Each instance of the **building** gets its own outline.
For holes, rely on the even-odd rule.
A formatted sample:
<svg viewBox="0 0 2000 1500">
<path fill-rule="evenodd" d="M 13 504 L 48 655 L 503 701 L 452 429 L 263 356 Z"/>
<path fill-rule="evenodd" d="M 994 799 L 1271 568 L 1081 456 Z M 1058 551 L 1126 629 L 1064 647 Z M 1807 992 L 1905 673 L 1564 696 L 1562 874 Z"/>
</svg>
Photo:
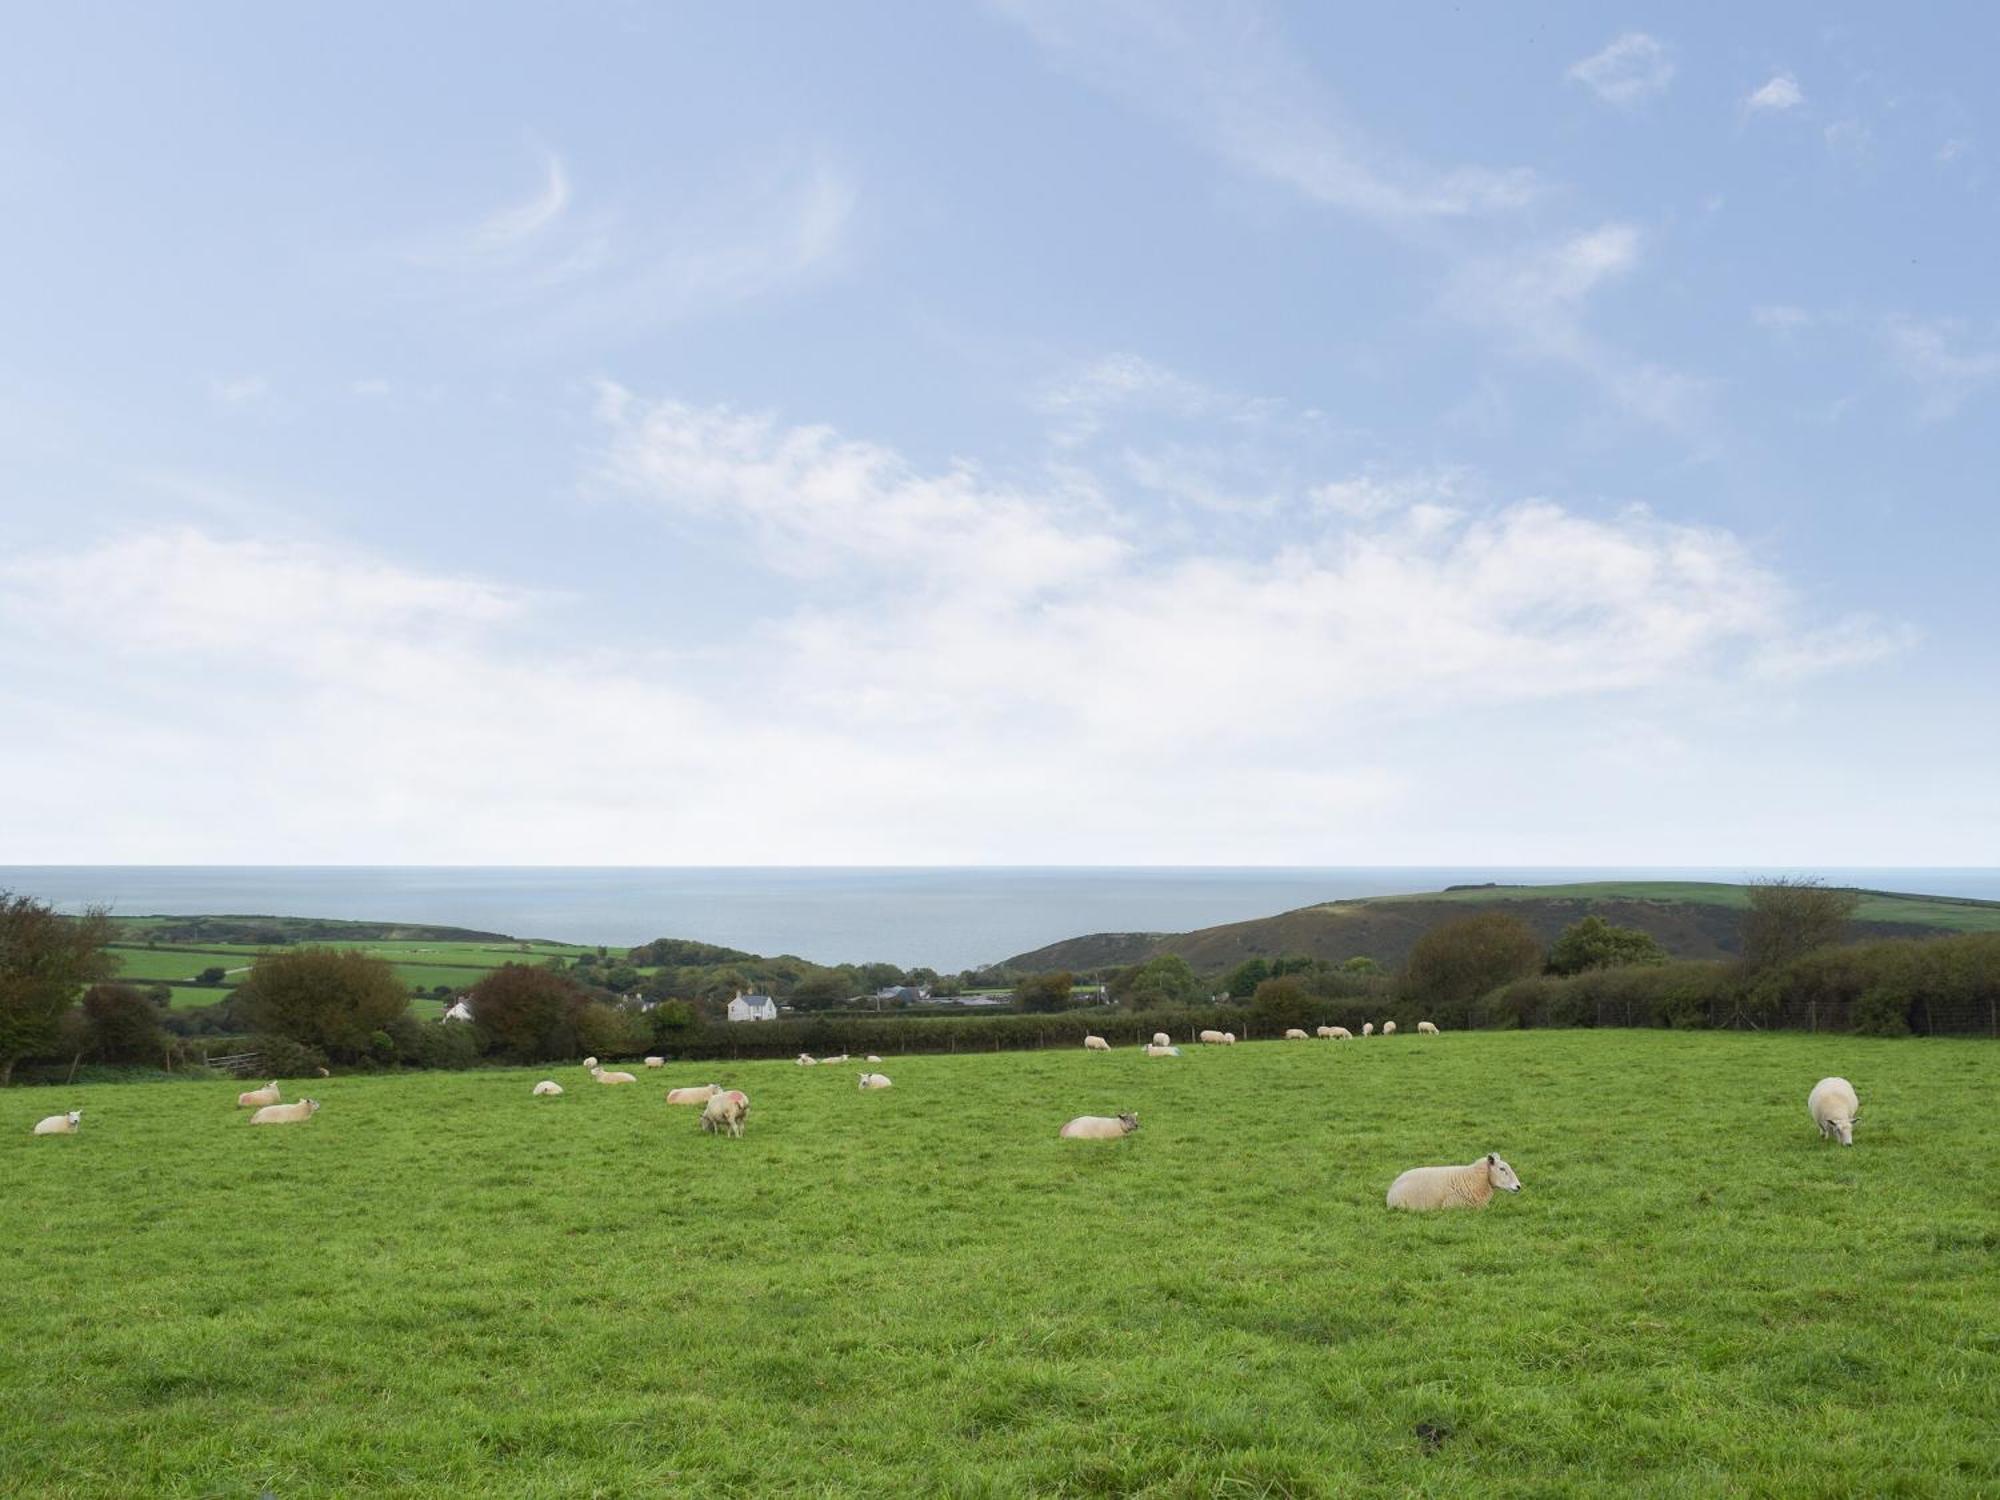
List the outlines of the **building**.
<svg viewBox="0 0 2000 1500">
<path fill-rule="evenodd" d="M 473 1015 L 466 1001 L 460 998 L 443 1013 L 442 1019 L 448 1021 L 469 1022 L 473 1020 Z"/>
<path fill-rule="evenodd" d="M 899 986 L 884 987 L 876 992 L 874 998 L 878 1003 L 899 1004 L 921 1004 L 930 1002 L 933 994 L 928 986 Z"/>
<path fill-rule="evenodd" d="M 743 994 L 739 993 L 728 1003 L 727 1018 L 730 1022 L 771 1021 L 778 1019 L 778 1008 L 772 997 L 762 994 Z"/>
</svg>

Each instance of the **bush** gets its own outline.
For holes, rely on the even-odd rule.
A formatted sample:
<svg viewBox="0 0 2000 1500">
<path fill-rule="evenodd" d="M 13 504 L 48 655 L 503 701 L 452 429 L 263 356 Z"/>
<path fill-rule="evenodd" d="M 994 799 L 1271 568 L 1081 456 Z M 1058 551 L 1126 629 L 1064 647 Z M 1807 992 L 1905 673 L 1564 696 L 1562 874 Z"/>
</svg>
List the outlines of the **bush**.
<svg viewBox="0 0 2000 1500">
<path fill-rule="evenodd" d="M 83 994 L 82 1013 L 86 1028 L 85 1043 L 89 1055 L 100 1061 L 160 1064 L 168 1054 L 168 1045 L 162 1028 L 159 1010 L 144 994 L 130 985 L 111 983 L 94 985 Z"/>
<path fill-rule="evenodd" d="M 1069 1008 L 1073 986 L 1073 976 L 1068 971 L 1037 974 L 1019 981 L 1014 991 L 1014 1001 L 1022 1012 L 1045 1013 L 1057 1012 Z"/>
<path fill-rule="evenodd" d="M 1258 984 L 1251 999 L 1251 1013 L 1263 1027 L 1280 1032 L 1285 1029 L 1305 1027 L 1315 1014 L 1315 1006 L 1313 998 L 1299 979 L 1289 976 L 1265 979 Z"/>
<path fill-rule="evenodd" d="M 1551 947 L 1546 966 L 1549 973 L 1560 975 L 1572 975 L 1594 969 L 1618 967 L 1629 965 L 1660 965 L 1669 961 L 1666 952 L 1651 935 L 1639 930 L 1615 926 L 1591 914 L 1566 928 Z"/>
<path fill-rule="evenodd" d="M 1863 992 L 1856 1000 L 1850 1010 L 1852 1029 L 1858 1035 L 1885 1037 L 1909 1036 L 1908 1004 L 1904 997 L 1886 986 L 1878 985 Z"/>
<path fill-rule="evenodd" d="M 461 1069 L 475 1065 L 480 1055 L 479 1041 L 472 1026 L 459 1022 L 420 1019 L 406 1015 L 386 1028 L 394 1041 L 397 1058 L 407 1066 L 424 1068 Z"/>
<path fill-rule="evenodd" d="M 484 1047 L 519 1061 L 539 1061 L 575 1057 L 596 1049 L 579 1043 L 578 1022 L 590 1002 L 585 991 L 573 979 L 550 969 L 509 963 L 485 976 L 472 987 L 466 997 Z"/>
<path fill-rule="evenodd" d="M 1185 958 L 1174 954 L 1164 954 L 1121 971 L 1110 980 L 1108 988 L 1113 999 L 1126 1006 L 1138 1009 L 1190 1005 L 1199 999 L 1202 990 L 1197 977 Z"/>
<path fill-rule="evenodd" d="M 76 919 L 59 915 L 46 903 L 0 892 L 0 1086 L 6 1086 L 18 1058 L 40 1054 L 58 1043 L 57 1028 L 84 986 L 106 977 L 114 967 L 105 946 L 111 935 L 109 919 L 97 908 Z"/>
<path fill-rule="evenodd" d="M 574 1021 L 575 1045 L 582 1053 L 612 1057 L 630 1056 L 644 1052 L 651 1041 L 651 1029 L 642 1016 L 599 1003 L 589 1003 L 579 1011 Z"/>
<path fill-rule="evenodd" d="M 336 1059 L 350 1061 L 373 1055 L 374 1035 L 407 1009 L 408 995 L 389 964 L 359 951 L 309 947 L 260 957 L 233 1000 L 237 1012 L 258 1032 L 285 1036 Z"/>
<path fill-rule="evenodd" d="M 327 1055 L 319 1049 L 282 1034 L 269 1033 L 250 1036 L 244 1050 L 260 1053 L 259 1075 L 275 1079 L 294 1079 L 315 1077 L 329 1062 Z"/>
<path fill-rule="evenodd" d="M 1427 1018 L 1460 1025 L 1468 1024 L 1475 1003 L 1498 986 L 1537 972 L 1542 967 L 1542 947 L 1532 930 L 1517 918 L 1502 912 L 1485 912 L 1443 923 L 1422 935 L 1411 948 L 1403 975 L 1405 995 L 1433 1013 Z"/>
</svg>

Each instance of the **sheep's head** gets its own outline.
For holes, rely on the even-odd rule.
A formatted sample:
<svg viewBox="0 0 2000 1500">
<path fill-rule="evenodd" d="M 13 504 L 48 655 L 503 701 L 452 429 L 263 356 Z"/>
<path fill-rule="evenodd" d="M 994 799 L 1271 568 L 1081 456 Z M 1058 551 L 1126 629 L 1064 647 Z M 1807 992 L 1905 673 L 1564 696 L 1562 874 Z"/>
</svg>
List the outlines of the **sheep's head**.
<svg viewBox="0 0 2000 1500">
<path fill-rule="evenodd" d="M 319 1101 L 308 1099 L 303 1100 L 307 1107 L 309 1115 L 317 1112 L 321 1106 Z"/>
<path fill-rule="evenodd" d="M 1854 1118 L 1850 1116 L 1833 1118 L 1829 1123 L 1842 1145 L 1850 1147 L 1853 1143 L 1853 1134 Z"/>
<path fill-rule="evenodd" d="M 1489 1182 L 1494 1188 L 1510 1192 L 1518 1192 L 1522 1186 L 1511 1165 L 1490 1152 L 1485 1159 Z"/>
<path fill-rule="evenodd" d="M 1118 1121 L 1125 1133 L 1135 1132 L 1140 1126 L 1136 1112 L 1128 1112 L 1118 1115 Z"/>
<path fill-rule="evenodd" d="M 68 1113 L 67 1118 L 69 1124 L 73 1127 L 80 1125 L 81 1115 L 81 1110 L 76 1110 Z"/>
</svg>

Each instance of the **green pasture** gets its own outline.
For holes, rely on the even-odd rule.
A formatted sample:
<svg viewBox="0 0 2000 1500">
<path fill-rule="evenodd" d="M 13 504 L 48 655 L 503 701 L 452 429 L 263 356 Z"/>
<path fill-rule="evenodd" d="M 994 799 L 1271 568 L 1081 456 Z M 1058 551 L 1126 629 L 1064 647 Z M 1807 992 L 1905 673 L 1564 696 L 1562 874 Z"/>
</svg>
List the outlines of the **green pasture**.
<svg viewBox="0 0 2000 1500">
<path fill-rule="evenodd" d="M 1548 900 L 1626 900 L 1693 903 L 1743 909 L 1748 905 L 1749 886 L 1710 882 L 1622 881 L 1483 888 L 1373 899 L 1402 901 L 1419 900 L 1474 904 L 1493 901 Z M 2000 931 L 2000 902 L 1994 902 L 1878 892 L 1862 892 L 1853 916 L 1860 921 L 1900 922 L 1939 926 L 1958 931 Z"/>
<path fill-rule="evenodd" d="M 892 1091 L 858 1094 L 854 1069 L 693 1063 L 607 1089 L 575 1067 L 340 1078 L 304 1084 L 325 1109 L 304 1126 L 252 1129 L 230 1081 L 1 1092 L 0 1496 L 657 1496 L 1986 1495 L 2000 1491 L 2000 1178 L 1992 1044 L 1719 1033 L 1569 1031 L 1245 1045 L 1152 1062 L 1135 1050 L 888 1059 Z M 1525 1190 L 1482 1213 L 1396 1215 L 1381 1200 L 1398 1170 L 1494 1150 L 1513 1161 Z M 752 1096 L 746 1139 L 708 1138 L 662 1088 L 715 1079 Z M 1822 1144 L 1803 1109 L 1812 1082 L 1835 1071 L 1855 1081 L 1864 1106 L 1854 1149 Z M 1144 1128 L 1121 1142 L 1058 1142 L 1065 1118 L 1137 1108 Z M 80 1136 L 31 1139 L 32 1120 L 74 1106 L 86 1112 Z M 556 1101 L 528 1096 L 544 1073 L 569 1089 Z"/>
<path fill-rule="evenodd" d="M 119 962 L 118 979 L 135 983 L 165 982 L 175 984 L 171 1004 L 178 1009 L 214 1004 L 245 979 L 259 954 L 274 950 L 262 947 L 226 944 L 149 946 L 142 942 L 114 942 L 110 951 Z M 354 947 L 391 963 L 399 979 L 408 986 L 468 988 L 492 970 L 510 962 L 541 964 L 551 957 L 570 957 L 591 950 L 580 946 L 548 943 L 517 944 L 434 942 L 362 942 L 335 946 Z M 195 986 L 191 982 L 205 967 L 222 967 L 227 975 L 219 986 Z"/>
</svg>

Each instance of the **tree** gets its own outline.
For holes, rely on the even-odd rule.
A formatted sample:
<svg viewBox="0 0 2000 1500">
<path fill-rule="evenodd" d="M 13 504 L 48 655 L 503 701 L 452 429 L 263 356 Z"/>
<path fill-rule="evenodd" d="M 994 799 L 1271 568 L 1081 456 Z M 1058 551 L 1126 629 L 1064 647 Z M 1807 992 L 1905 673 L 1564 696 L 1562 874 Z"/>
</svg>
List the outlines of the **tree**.
<svg viewBox="0 0 2000 1500">
<path fill-rule="evenodd" d="M 1313 1013 L 1314 1000 L 1299 978 L 1291 976 L 1280 976 L 1267 979 L 1258 985 L 1251 999 L 1252 1012 L 1264 1026 L 1271 1029 L 1302 1027 Z"/>
<path fill-rule="evenodd" d="M 236 1011 L 257 1031 L 281 1036 L 326 1053 L 333 1060 L 355 1060 L 371 1053 L 374 1034 L 408 1009 L 408 993 L 389 963 L 357 950 L 307 947 L 260 956 L 236 996 Z"/>
<path fill-rule="evenodd" d="M 9 1084 L 16 1061 L 47 1048 L 56 1040 L 59 1024 L 85 986 L 110 975 L 116 965 L 105 948 L 113 932 L 104 910 L 93 907 L 80 917 L 65 917 L 35 898 L 0 893 L 0 1087 Z"/>
<path fill-rule="evenodd" d="M 1565 929 L 1550 948 L 1545 972 L 1567 976 L 1591 970 L 1637 965 L 1660 965 L 1669 961 L 1666 952 L 1651 935 L 1640 930 L 1616 926 L 1595 915 L 1588 915 Z"/>
<path fill-rule="evenodd" d="M 577 1024 L 589 1000 L 585 990 L 570 977 L 544 969 L 509 963 L 491 972 L 472 987 L 465 997 L 477 1027 L 487 1037 L 491 1048 L 525 1061 L 577 1056 Z"/>
<path fill-rule="evenodd" d="M 1073 977 L 1069 972 L 1047 972 L 1021 980 L 1015 987 L 1014 998 L 1017 1006 L 1021 1011 L 1044 1013 L 1060 1011 L 1070 1006 Z"/>
<path fill-rule="evenodd" d="M 849 991 L 839 972 L 833 969 L 820 969 L 806 976 L 795 985 L 787 997 L 788 1003 L 795 1009 L 802 1011 L 816 1011 L 829 1009 L 848 997 Z"/>
<path fill-rule="evenodd" d="M 1741 925 L 1742 959 L 1746 971 L 1756 975 L 1835 942 L 1843 936 L 1858 901 L 1858 891 L 1830 888 L 1817 878 L 1778 878 L 1751 882 L 1748 909 Z"/>
<path fill-rule="evenodd" d="M 1436 1005 L 1466 1006 L 1499 985 L 1538 972 L 1542 962 L 1542 946 L 1531 929 L 1516 917 L 1500 912 L 1487 912 L 1446 922 L 1424 934 L 1412 947 L 1404 969 L 1404 985 L 1412 997 Z"/>
<path fill-rule="evenodd" d="M 1263 982 L 1272 976 L 1271 966 L 1263 957 L 1255 957 L 1240 963 L 1224 977 L 1223 990 L 1233 998 L 1242 999 L 1252 996 Z"/>
<path fill-rule="evenodd" d="M 225 968 L 218 966 L 210 966 L 201 970 L 197 976 L 197 983 L 206 986 L 220 985 L 227 976 Z"/>
<path fill-rule="evenodd" d="M 117 1062 L 159 1062 L 165 1051 L 160 1011 L 145 995 L 130 984 L 102 983 L 91 986 L 81 999 L 88 1051 L 97 1058 Z"/>
<path fill-rule="evenodd" d="M 1376 975 L 1382 973 L 1382 965 L 1374 958 L 1364 955 L 1355 955 L 1346 960 L 1339 966 L 1342 972 L 1354 975 Z"/>
</svg>

